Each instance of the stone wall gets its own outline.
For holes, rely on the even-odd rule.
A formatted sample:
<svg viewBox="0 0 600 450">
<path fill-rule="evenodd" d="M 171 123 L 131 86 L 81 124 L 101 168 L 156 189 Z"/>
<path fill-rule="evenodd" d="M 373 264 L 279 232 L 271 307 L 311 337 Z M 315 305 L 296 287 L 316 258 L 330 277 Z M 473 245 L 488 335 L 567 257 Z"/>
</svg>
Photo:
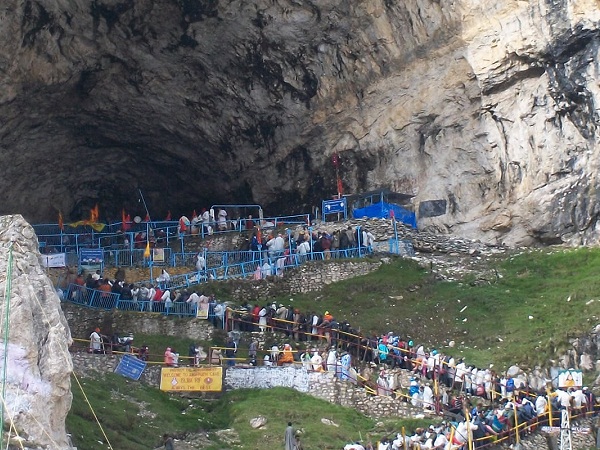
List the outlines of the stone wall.
<svg viewBox="0 0 600 450">
<path fill-rule="evenodd" d="M 114 333 L 124 334 L 130 332 L 154 335 L 175 336 L 191 339 L 195 341 L 205 341 L 210 340 L 215 329 L 207 320 L 192 318 L 181 318 L 146 312 L 145 313 L 127 312 L 115 310 L 102 310 L 83 307 L 73 304 L 62 302 L 62 308 L 67 319 L 72 335 L 79 338 L 87 338 L 94 328 L 100 327 L 103 334 L 110 335 Z"/>
<path fill-rule="evenodd" d="M 100 374 L 110 373 L 114 372 L 120 362 L 121 356 L 116 355 L 98 354 L 92 354 L 84 352 L 71 353 L 74 370 L 77 376 L 87 378 L 92 378 Z M 160 374 L 162 365 L 158 364 L 148 364 L 142 374 L 139 381 L 148 385 L 159 388 L 160 384 Z"/>
<path fill-rule="evenodd" d="M 405 403 L 392 397 L 376 396 L 367 394 L 364 388 L 359 387 L 348 381 L 340 381 L 333 372 L 308 372 L 304 367 L 261 367 L 251 368 L 233 367 L 226 370 L 224 382 L 226 389 L 257 388 L 267 388 L 279 386 L 289 387 L 335 404 L 352 408 L 366 415 L 376 418 L 390 416 L 404 417 L 423 412 L 420 410 L 416 411 Z"/>
<path fill-rule="evenodd" d="M 289 387 L 335 404 L 352 408 L 366 415 L 376 418 L 390 416 L 406 417 L 423 411 L 411 409 L 408 404 L 390 397 L 368 395 L 365 390 L 347 381 L 342 381 L 335 377 L 333 372 L 309 372 L 303 367 L 235 367 L 224 370 L 224 385 L 226 390 L 248 388 L 254 388 Z M 99 374 L 114 372 L 120 360 L 120 356 L 115 355 L 91 354 L 82 352 L 72 354 L 72 358 L 75 372 L 79 377 L 93 377 Z M 159 388 L 161 364 L 148 364 L 139 381 L 153 387 Z"/>
<path fill-rule="evenodd" d="M 383 264 L 381 260 L 372 260 L 351 261 L 345 260 L 344 262 L 326 261 L 310 262 L 286 272 L 284 277 L 270 277 L 266 280 L 239 280 L 231 283 L 235 286 L 232 293 L 237 302 L 245 300 L 249 301 L 257 299 L 268 299 L 278 295 L 291 295 L 310 292 L 318 292 L 326 285 L 336 282 L 368 274 L 378 269 Z"/>
</svg>

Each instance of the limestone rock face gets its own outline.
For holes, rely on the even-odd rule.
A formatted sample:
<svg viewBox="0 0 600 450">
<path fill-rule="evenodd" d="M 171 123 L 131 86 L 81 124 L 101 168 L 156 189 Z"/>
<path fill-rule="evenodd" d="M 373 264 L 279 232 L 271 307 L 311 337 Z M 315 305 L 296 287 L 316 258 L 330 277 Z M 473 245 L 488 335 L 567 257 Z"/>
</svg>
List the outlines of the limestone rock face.
<svg viewBox="0 0 600 450">
<path fill-rule="evenodd" d="M 65 428 L 65 419 L 71 405 L 70 375 L 73 369 L 68 347 L 71 343 L 71 335 L 54 289 L 38 260 L 37 239 L 30 225 L 20 215 L 10 216 L 0 216 L 0 294 L 2 310 L 0 341 L 0 375 L 4 372 L 3 366 L 6 357 L 6 395 L 5 430 L 12 423 L 22 441 L 23 447 L 27 449 L 69 449 Z M 8 268 L 8 249 L 11 244 L 13 249 L 12 282 L 10 301 L 6 301 L 5 293 Z M 5 319 L 7 306 L 9 306 L 8 345 L 4 343 L 6 330 Z"/>
<path fill-rule="evenodd" d="M 0 7 L 0 128 L 0 161 L 5 169 L 0 184 L 1 211 L 19 211 L 36 220 L 55 218 L 58 208 L 76 220 L 97 201 L 103 210 L 116 216 L 122 207 L 137 204 L 137 188 L 142 188 L 156 214 L 218 203 L 257 202 L 276 211 L 303 210 L 337 191 L 331 155 L 338 152 L 345 193 L 355 193 L 382 186 L 413 195 L 420 227 L 459 234 L 493 243 L 520 244 L 564 242 L 590 243 L 599 241 L 598 170 L 599 33 L 600 9 L 597 0 L 449 0 L 366 1 L 230 0 L 154 0 L 5 0 Z"/>
</svg>

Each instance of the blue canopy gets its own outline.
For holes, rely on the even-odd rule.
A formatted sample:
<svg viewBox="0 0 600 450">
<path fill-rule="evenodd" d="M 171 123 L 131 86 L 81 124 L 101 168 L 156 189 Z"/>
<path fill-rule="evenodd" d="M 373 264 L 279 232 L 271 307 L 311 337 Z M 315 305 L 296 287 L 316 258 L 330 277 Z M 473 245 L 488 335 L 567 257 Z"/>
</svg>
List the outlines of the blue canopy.
<svg viewBox="0 0 600 450">
<path fill-rule="evenodd" d="M 381 201 L 363 208 L 353 210 L 353 215 L 354 219 L 367 217 L 370 218 L 391 218 L 391 212 L 392 210 L 396 219 L 397 220 L 415 228 L 417 227 L 416 214 L 398 205 L 388 203 Z"/>
</svg>

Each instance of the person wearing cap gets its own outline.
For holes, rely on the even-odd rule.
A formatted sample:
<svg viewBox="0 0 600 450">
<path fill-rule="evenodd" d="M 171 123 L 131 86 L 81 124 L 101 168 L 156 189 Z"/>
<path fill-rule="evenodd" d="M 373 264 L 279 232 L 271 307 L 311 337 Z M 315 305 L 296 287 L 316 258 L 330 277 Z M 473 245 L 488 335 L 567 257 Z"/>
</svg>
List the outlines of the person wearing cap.
<svg viewBox="0 0 600 450">
<path fill-rule="evenodd" d="M 93 353 L 102 353 L 102 338 L 100 332 L 100 328 L 95 328 L 95 330 L 91 333 L 90 338 L 90 352 Z"/>
<path fill-rule="evenodd" d="M 288 310 L 281 302 L 276 309 L 275 312 L 275 326 L 278 331 L 283 331 L 287 329 L 287 323 L 285 322 L 288 314 Z"/>
</svg>

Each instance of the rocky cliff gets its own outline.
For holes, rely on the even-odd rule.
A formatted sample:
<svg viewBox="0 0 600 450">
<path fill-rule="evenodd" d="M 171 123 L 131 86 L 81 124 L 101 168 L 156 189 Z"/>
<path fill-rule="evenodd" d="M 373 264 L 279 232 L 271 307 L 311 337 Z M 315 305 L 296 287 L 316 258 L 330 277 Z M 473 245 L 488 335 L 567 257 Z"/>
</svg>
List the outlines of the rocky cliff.
<svg viewBox="0 0 600 450">
<path fill-rule="evenodd" d="M 22 212 L 34 220 L 55 219 L 58 208 L 75 220 L 97 201 L 103 211 L 117 215 L 123 206 L 133 208 L 140 187 L 155 214 L 182 212 L 216 203 L 258 202 L 274 211 L 303 210 L 337 191 L 331 155 L 338 152 L 345 193 L 355 193 L 383 186 L 411 195 L 422 227 L 510 244 L 568 242 L 585 243 L 598 241 L 598 138 L 599 2 L 595 0 L 443 0 L 300 1 L 296 0 L 4 0 L 0 6 L 0 148 L 4 175 L 0 181 L 0 210 Z"/>
<path fill-rule="evenodd" d="M 4 408 L 4 424 L 3 445 L 10 436 L 10 448 L 63 450 L 69 448 L 65 427 L 65 419 L 71 405 L 70 375 L 73 368 L 68 348 L 71 343 L 70 331 L 55 290 L 38 261 L 37 239 L 31 226 L 20 216 L 0 216 L 0 303 L 1 307 L 0 344 L 0 379 Z"/>
</svg>

